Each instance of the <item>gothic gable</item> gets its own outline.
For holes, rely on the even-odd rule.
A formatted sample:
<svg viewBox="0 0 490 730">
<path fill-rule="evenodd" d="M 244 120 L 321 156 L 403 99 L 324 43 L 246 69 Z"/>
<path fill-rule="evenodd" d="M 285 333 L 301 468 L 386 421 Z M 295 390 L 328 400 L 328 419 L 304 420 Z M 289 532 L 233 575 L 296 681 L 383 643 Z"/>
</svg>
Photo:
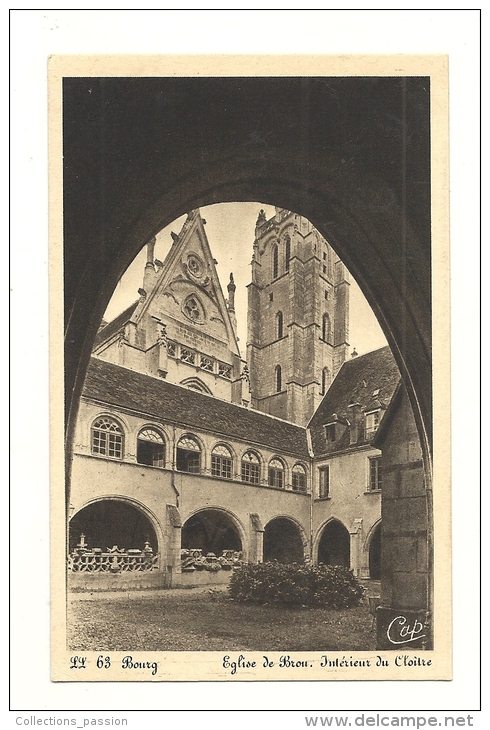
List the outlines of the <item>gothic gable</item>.
<svg viewBox="0 0 490 730">
<path fill-rule="evenodd" d="M 145 276 L 145 285 L 140 303 L 132 318 L 138 329 L 143 328 L 146 333 L 146 347 L 150 346 L 152 334 L 156 337 L 157 324 L 161 322 L 167 324 L 167 333 L 170 338 L 185 339 L 186 331 L 190 336 L 193 331 L 198 338 L 211 339 L 217 342 L 218 349 L 223 350 L 223 346 L 234 354 L 239 355 L 235 332 L 226 305 L 205 231 L 203 221 L 198 211 L 192 211 L 188 216 L 179 235 L 172 234 L 173 244 L 163 264 L 154 262 L 154 276 L 151 271 Z"/>
</svg>

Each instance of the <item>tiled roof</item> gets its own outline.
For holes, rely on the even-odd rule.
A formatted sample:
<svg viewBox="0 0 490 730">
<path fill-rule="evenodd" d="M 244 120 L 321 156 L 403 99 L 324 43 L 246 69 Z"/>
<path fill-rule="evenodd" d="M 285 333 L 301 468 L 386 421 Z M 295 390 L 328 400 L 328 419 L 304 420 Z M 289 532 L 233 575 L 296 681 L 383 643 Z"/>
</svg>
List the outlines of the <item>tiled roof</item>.
<svg viewBox="0 0 490 730">
<path fill-rule="evenodd" d="M 138 304 L 138 301 L 136 301 L 105 326 L 99 330 L 95 338 L 94 349 L 95 349 L 101 344 L 106 341 L 120 330 L 132 316 Z"/>
<path fill-rule="evenodd" d="M 162 422 L 174 423 L 190 429 L 203 430 L 248 443 L 260 445 L 282 453 L 288 453 L 303 458 L 308 458 L 306 429 L 291 423 L 195 391 L 94 358 L 92 358 L 84 385 L 84 396 L 107 403 L 115 408 L 121 407 L 139 411 Z"/>
<path fill-rule="evenodd" d="M 327 442 L 324 426 L 333 420 L 334 413 L 340 419 L 352 420 L 352 410 L 348 406 L 352 403 L 359 403 L 363 412 L 380 409 L 382 414 L 389 404 L 400 380 L 400 374 L 390 348 L 388 346 L 352 359 L 344 363 L 309 424 L 314 455 L 333 453 L 354 446 L 368 443 L 373 439 L 374 433 L 366 439 L 365 428 L 359 428 L 357 441 L 351 445 L 349 428 L 345 429 L 342 435 L 337 441 Z"/>
</svg>

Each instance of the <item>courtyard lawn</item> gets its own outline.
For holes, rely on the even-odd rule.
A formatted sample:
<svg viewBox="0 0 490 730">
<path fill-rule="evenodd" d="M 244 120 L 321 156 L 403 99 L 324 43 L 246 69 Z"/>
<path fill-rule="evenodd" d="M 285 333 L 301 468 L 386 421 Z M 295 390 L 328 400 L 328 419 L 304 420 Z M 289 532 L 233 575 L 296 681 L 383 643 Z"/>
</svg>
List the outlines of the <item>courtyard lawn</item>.
<svg viewBox="0 0 490 730">
<path fill-rule="evenodd" d="M 264 651 L 363 651 L 375 649 L 375 633 L 371 616 L 365 604 L 353 609 L 329 610 L 318 608 L 290 608 L 268 605 L 242 604 L 230 599 L 226 591 L 205 591 L 201 590 L 170 590 L 151 596 L 147 594 L 133 597 L 106 594 L 93 598 L 71 597 L 68 613 L 68 644 L 71 651 L 212 651 L 235 650 Z"/>
</svg>

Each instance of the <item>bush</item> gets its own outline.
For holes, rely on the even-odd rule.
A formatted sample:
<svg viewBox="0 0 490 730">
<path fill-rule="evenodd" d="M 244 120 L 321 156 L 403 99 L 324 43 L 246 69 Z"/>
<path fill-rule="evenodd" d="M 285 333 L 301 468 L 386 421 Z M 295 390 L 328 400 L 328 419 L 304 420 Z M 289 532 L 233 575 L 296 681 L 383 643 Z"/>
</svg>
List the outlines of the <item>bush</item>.
<svg viewBox="0 0 490 730">
<path fill-rule="evenodd" d="M 350 570 L 339 566 L 300 564 L 284 565 L 276 562 L 257 564 L 249 564 L 236 568 L 230 579 L 229 591 L 232 598 L 239 601 L 290 605 L 317 606 L 336 609 L 356 607 L 360 603 L 364 590 Z"/>
</svg>

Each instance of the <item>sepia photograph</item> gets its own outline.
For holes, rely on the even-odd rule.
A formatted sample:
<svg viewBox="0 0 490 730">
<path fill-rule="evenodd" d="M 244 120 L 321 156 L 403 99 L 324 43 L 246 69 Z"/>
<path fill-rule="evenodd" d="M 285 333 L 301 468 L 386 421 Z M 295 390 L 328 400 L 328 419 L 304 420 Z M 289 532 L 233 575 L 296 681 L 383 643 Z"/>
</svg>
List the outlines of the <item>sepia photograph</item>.
<svg viewBox="0 0 490 730">
<path fill-rule="evenodd" d="M 443 56 L 349 57 L 206 57 L 54 57 L 50 59 L 50 151 L 53 338 L 63 329 L 64 348 L 52 344 L 54 405 L 52 512 L 52 679 L 67 681 L 442 679 L 451 678 L 449 421 L 440 417 L 448 405 L 449 357 L 447 171 L 447 58 Z M 57 438 L 64 429 L 65 453 Z"/>
</svg>

